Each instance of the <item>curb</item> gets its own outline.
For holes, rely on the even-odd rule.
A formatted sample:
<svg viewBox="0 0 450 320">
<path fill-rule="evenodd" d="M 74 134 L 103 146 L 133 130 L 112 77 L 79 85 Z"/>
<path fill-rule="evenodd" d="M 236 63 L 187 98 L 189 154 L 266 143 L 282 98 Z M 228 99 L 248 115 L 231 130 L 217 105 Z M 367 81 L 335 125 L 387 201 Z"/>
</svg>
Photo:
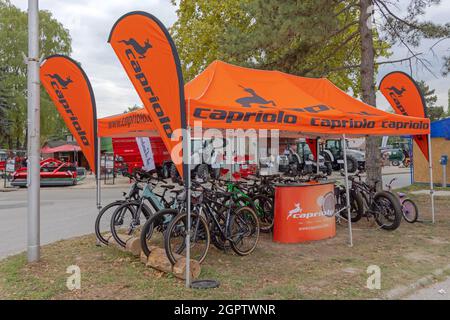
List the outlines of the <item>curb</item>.
<svg viewBox="0 0 450 320">
<path fill-rule="evenodd" d="M 450 264 L 443 268 L 433 271 L 432 274 L 426 276 L 409 285 L 403 286 L 398 287 L 391 290 L 385 294 L 384 299 L 394 300 L 398 300 L 402 299 L 420 289 L 426 288 L 428 286 L 434 283 L 435 278 L 443 275 L 445 272 L 450 271 Z"/>
</svg>

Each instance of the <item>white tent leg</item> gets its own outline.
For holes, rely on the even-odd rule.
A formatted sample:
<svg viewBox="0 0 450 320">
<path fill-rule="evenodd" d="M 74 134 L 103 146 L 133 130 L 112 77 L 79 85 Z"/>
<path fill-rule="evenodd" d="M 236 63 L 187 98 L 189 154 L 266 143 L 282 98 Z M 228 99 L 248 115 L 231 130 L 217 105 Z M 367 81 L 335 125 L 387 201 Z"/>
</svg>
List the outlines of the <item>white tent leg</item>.
<svg viewBox="0 0 450 320">
<path fill-rule="evenodd" d="M 101 138 L 99 137 L 97 138 L 98 144 L 98 148 L 96 156 L 97 157 L 96 178 L 96 190 L 97 196 L 96 194 L 97 204 L 97 209 L 100 210 L 101 208 L 101 190 L 100 171 L 100 164 L 101 144 Z"/>
<path fill-rule="evenodd" d="M 320 165 L 319 156 L 320 158 L 319 153 L 319 137 L 317 137 L 316 142 L 316 169 L 317 167 L 316 173 L 319 174 L 320 172 Z"/>
<path fill-rule="evenodd" d="M 190 243 L 191 221 L 191 174 L 190 170 L 191 138 L 190 126 L 187 126 L 183 133 L 183 164 L 187 164 L 187 170 L 184 174 L 185 181 L 184 181 L 186 196 L 187 223 L 186 248 L 186 263 L 185 284 L 186 288 L 190 288 L 191 284 L 190 269 Z M 183 166 L 183 170 L 186 170 L 186 166 Z"/>
<path fill-rule="evenodd" d="M 346 142 L 346 138 L 344 133 L 343 135 L 342 141 L 343 145 L 344 165 L 345 178 L 346 194 L 347 215 L 349 235 L 349 246 L 352 247 L 353 245 L 352 232 L 351 215 L 350 196 L 349 183 L 347 167 L 347 157 Z"/>
<path fill-rule="evenodd" d="M 435 223 L 435 215 L 434 196 L 433 176 L 433 170 L 432 165 L 433 159 L 432 155 L 431 138 L 431 134 L 429 134 L 427 135 L 428 139 L 428 144 L 429 162 L 430 182 L 430 193 L 431 201 L 432 219 L 432 223 Z"/>
</svg>

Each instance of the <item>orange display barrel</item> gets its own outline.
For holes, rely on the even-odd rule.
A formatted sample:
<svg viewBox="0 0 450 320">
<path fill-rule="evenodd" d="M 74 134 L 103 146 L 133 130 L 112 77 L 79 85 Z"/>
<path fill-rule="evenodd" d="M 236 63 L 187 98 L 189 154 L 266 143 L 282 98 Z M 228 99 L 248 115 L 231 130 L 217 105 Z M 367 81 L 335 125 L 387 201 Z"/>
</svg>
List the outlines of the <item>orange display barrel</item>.
<svg viewBox="0 0 450 320">
<path fill-rule="evenodd" d="M 334 183 L 329 182 L 325 183 L 297 184 L 275 185 L 275 200 L 273 240 L 277 242 L 286 243 L 296 243 L 308 241 L 319 240 L 334 237 L 336 232 L 335 218 L 334 216 L 335 208 Z"/>
</svg>

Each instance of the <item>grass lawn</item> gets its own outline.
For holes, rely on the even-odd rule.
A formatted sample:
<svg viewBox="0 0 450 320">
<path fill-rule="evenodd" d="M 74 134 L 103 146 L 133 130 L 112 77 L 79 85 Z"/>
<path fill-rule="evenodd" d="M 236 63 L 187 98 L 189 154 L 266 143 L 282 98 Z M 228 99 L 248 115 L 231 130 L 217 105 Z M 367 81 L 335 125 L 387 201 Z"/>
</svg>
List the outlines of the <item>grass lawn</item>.
<svg viewBox="0 0 450 320">
<path fill-rule="evenodd" d="M 403 221 L 399 229 L 392 232 L 377 229 L 373 223 L 362 220 L 354 225 L 354 248 L 347 247 L 347 229 L 345 223 L 337 226 L 337 237 L 328 240 L 294 245 L 285 245 L 272 242 L 269 234 L 263 234 L 257 249 L 251 256 L 239 257 L 230 252 L 225 254 L 211 247 L 208 257 L 202 267 L 201 278 L 220 280 L 220 288 L 209 290 L 185 289 L 183 281 L 146 267 L 136 258 L 110 247 L 95 247 L 95 236 L 85 236 L 57 242 L 43 247 L 41 262 L 27 265 L 25 254 L 14 255 L 0 262 L 0 299 L 224 299 L 336 299 L 383 298 L 390 289 L 413 282 L 437 269 L 445 267 L 450 264 L 450 197 L 436 197 L 436 224 L 432 225 L 428 222 L 409 224 Z M 69 291 L 66 287 L 66 268 L 70 265 L 78 265 L 81 270 L 81 290 Z M 381 290 L 368 290 L 366 284 L 368 275 L 366 271 L 369 265 L 378 265 L 381 269 Z M 431 220 L 429 197 L 425 195 L 413 196 L 420 209 L 420 220 Z"/>
</svg>

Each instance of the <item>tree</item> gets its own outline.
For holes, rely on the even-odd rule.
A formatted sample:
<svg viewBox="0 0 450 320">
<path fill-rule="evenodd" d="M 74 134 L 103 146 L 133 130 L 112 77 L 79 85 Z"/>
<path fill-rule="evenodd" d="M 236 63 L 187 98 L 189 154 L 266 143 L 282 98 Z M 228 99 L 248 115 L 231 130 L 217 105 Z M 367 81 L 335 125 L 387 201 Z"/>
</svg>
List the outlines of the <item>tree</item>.
<svg viewBox="0 0 450 320">
<path fill-rule="evenodd" d="M 407 8 L 405 17 L 403 18 L 396 14 L 393 9 L 394 4 L 392 2 L 383 0 L 359 0 L 360 12 L 360 18 L 361 48 L 362 52 L 361 59 L 361 78 L 362 100 L 371 105 L 376 106 L 375 93 L 375 63 L 373 39 L 374 31 L 371 24 L 372 14 L 376 8 L 382 20 L 378 23 L 381 32 L 385 35 L 385 39 L 392 44 L 400 44 L 407 48 L 409 62 L 413 59 L 417 60 L 427 70 L 432 73 L 428 66 L 413 49 L 419 46 L 422 39 L 437 39 L 441 40 L 450 37 L 450 24 L 442 25 L 435 24 L 431 22 L 420 20 L 427 8 L 432 5 L 439 4 L 440 0 L 411 0 Z M 380 155 L 378 150 L 379 142 L 377 138 L 369 136 L 366 140 L 366 158 L 367 182 L 371 185 L 376 185 L 376 181 L 381 181 Z M 450 64 L 447 59 L 447 68 Z M 380 183 L 377 187 L 381 188 Z"/>
<path fill-rule="evenodd" d="M 441 119 L 446 117 L 446 113 L 443 106 L 437 106 L 436 103 L 438 98 L 436 94 L 435 93 L 435 89 L 431 89 L 424 81 L 420 81 L 419 80 L 418 85 L 424 97 L 426 105 L 426 113 L 431 122 L 432 121 L 433 121 Z"/>
<path fill-rule="evenodd" d="M 217 2 L 204 0 L 179 1 L 178 20 L 170 30 L 180 51 L 180 56 L 189 81 L 214 60 L 219 59 L 239 65 L 264 69 L 272 69 L 303 76 L 316 77 L 328 77 L 345 91 L 352 87 L 354 93 L 359 94 L 359 74 L 354 66 L 360 59 L 358 24 L 358 12 L 356 7 L 347 1 L 311 0 L 300 1 L 292 0 L 230 0 Z M 377 50 L 377 56 L 387 56 L 388 45 L 375 39 Z"/>
<path fill-rule="evenodd" d="M 20 148 L 24 146 L 26 138 L 26 87 L 27 83 L 26 78 L 27 68 L 22 55 L 27 52 L 27 13 L 12 5 L 9 0 L 0 0 L 0 64 L 3 68 L 1 72 L 4 78 L 2 86 L 8 92 L 8 109 L 6 113 L 8 124 L 5 140 L 9 148 Z M 40 39 L 40 53 L 44 56 L 55 54 L 64 54 L 69 55 L 71 51 L 71 39 L 68 30 L 51 15 L 50 11 L 39 11 Z M 66 129 L 63 121 L 45 90 L 41 86 L 41 139 L 45 140 L 50 137 L 63 137 Z"/>
<path fill-rule="evenodd" d="M 250 23 L 250 18 L 242 8 L 243 4 L 247 3 L 252 0 L 233 0 L 221 1 L 199 0 L 171 0 L 174 5 L 178 5 L 177 13 L 178 19 L 171 28 L 170 31 L 178 48 L 183 69 L 183 74 L 186 81 L 190 81 L 212 62 L 217 59 L 231 62 L 235 62 L 234 58 L 226 55 L 222 49 L 223 48 L 224 36 L 228 28 L 234 27 L 240 32 L 244 33 L 248 32 L 247 28 Z"/>
<path fill-rule="evenodd" d="M 134 106 L 130 107 L 129 106 L 126 110 L 125 109 L 123 113 L 126 113 L 136 111 L 142 108 L 143 107 L 135 104 Z"/>
</svg>

